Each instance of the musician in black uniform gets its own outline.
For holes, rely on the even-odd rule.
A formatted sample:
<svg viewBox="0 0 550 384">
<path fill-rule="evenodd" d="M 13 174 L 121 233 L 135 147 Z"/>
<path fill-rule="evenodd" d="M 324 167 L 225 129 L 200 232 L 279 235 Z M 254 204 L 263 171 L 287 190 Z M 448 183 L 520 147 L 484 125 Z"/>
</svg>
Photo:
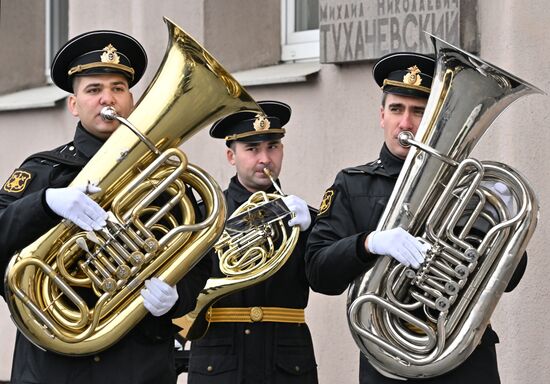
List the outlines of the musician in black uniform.
<svg viewBox="0 0 550 384">
<path fill-rule="evenodd" d="M 317 383 L 317 372 L 311 336 L 304 319 L 304 309 L 308 303 L 309 288 L 305 274 L 304 258 L 305 246 L 311 221 L 311 213 L 306 203 L 298 197 L 291 195 L 284 197 L 285 204 L 297 215 L 289 221 L 289 225 L 299 225 L 302 231 L 297 244 L 290 258 L 280 270 L 266 281 L 229 295 L 216 302 L 211 310 L 212 320 L 205 336 L 191 343 L 191 354 L 188 377 L 188 383 L 193 384 L 261 383 L 266 384 Z M 267 115 L 268 123 L 258 121 L 254 112 L 238 112 L 215 123 L 210 132 L 211 137 L 225 139 L 227 147 L 227 159 L 236 169 L 236 175 L 231 179 L 228 189 L 224 191 L 228 206 L 228 214 L 234 213 L 256 191 L 277 192 L 263 170 L 266 166 L 276 180 L 281 171 L 283 152 L 282 138 L 285 132 L 284 126 L 290 118 L 291 110 L 288 105 L 277 101 L 258 102 Z M 213 263 L 212 277 L 223 277 L 216 254 L 212 253 Z M 283 322 L 272 314 L 274 310 L 285 317 L 288 322 Z M 234 315 L 241 317 L 235 322 Z"/>
<path fill-rule="evenodd" d="M 118 121 L 104 121 L 100 115 L 101 108 L 111 105 L 122 117 L 127 117 L 133 109 L 133 97 L 129 89 L 143 76 L 147 62 L 146 54 L 140 43 L 128 35 L 114 31 L 92 31 L 73 38 L 57 53 L 52 65 L 52 78 L 55 84 L 71 94 L 68 98 L 68 110 L 79 119 L 73 141 L 50 151 L 38 153 L 28 157 L 3 185 L 0 191 L 0 258 L 2 275 L 12 255 L 26 246 L 64 219 L 72 222 L 85 230 L 99 229 L 106 224 L 107 213 L 87 195 L 101 191 L 95 185 L 67 187 L 70 183 L 119 125 Z M 205 284 L 211 263 L 206 258 L 173 288 L 157 278 L 148 279 L 142 293 L 145 306 L 150 313 L 133 329 L 113 346 L 92 356 L 74 357 L 44 351 L 36 347 L 21 334 L 17 333 L 11 380 L 12 384 L 33 383 L 54 384 L 93 383 L 104 384 L 177 383 L 174 360 L 174 335 L 177 329 L 170 320 L 193 309 L 199 292 Z"/>
<path fill-rule="evenodd" d="M 333 185 L 325 192 L 320 209 L 308 241 L 306 257 L 306 270 L 309 282 L 314 291 L 330 295 L 338 295 L 345 291 L 351 282 L 371 268 L 380 255 L 387 255 L 412 268 L 418 268 L 424 259 L 427 246 L 399 227 L 379 232 L 375 230 L 393 189 L 409 149 L 400 146 L 397 136 L 402 131 L 410 131 L 415 134 L 419 126 L 429 96 L 435 61 L 430 57 L 413 53 L 393 53 L 382 58 L 374 65 L 373 76 L 383 92 L 380 114 L 380 124 L 384 132 L 384 142 L 378 159 L 364 165 L 344 169 L 337 175 Z M 465 362 L 450 372 L 431 379 L 408 380 L 412 382 L 456 384 L 461 383 L 475 383 L 492 384 L 500 382 L 494 345 L 499 341 L 496 333 L 488 326 L 479 345 Z M 359 383 L 371 384 L 402 383 L 402 380 L 389 378 L 378 372 L 361 353 Z M 526 257 L 524 257 L 507 289 L 512 290 L 525 270 Z"/>
</svg>

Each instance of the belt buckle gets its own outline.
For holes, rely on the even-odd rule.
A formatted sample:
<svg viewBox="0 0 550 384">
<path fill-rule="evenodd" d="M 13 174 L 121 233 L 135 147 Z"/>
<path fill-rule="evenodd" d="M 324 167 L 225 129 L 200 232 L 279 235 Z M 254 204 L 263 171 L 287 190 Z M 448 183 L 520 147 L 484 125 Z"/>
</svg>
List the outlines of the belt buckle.
<svg viewBox="0 0 550 384">
<path fill-rule="evenodd" d="M 260 307 L 252 307 L 250 310 L 250 318 L 252 322 L 258 322 L 262 320 L 263 318 L 263 309 Z"/>
</svg>

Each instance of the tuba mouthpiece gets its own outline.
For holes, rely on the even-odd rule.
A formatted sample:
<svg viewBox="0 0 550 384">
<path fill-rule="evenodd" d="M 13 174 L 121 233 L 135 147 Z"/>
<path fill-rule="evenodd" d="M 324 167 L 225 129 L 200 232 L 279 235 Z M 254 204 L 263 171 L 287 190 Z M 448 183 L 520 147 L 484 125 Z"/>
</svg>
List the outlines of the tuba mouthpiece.
<svg viewBox="0 0 550 384">
<path fill-rule="evenodd" d="M 411 141 L 414 137 L 414 135 L 409 131 L 404 131 L 400 133 L 399 132 L 398 138 L 399 144 L 403 147 L 407 148 L 411 146 L 410 139 Z"/>
<path fill-rule="evenodd" d="M 105 120 L 111 121 L 116 119 L 117 115 L 118 117 L 116 110 L 112 107 L 108 107 L 110 106 L 102 108 L 102 109 L 100 113 L 101 117 Z"/>
</svg>

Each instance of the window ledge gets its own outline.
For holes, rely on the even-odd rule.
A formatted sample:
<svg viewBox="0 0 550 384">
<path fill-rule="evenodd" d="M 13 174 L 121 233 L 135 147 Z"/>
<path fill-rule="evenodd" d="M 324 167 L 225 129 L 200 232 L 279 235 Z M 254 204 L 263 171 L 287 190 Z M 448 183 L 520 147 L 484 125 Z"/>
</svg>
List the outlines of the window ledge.
<svg viewBox="0 0 550 384">
<path fill-rule="evenodd" d="M 308 62 L 288 63 L 277 65 L 236 72 L 232 74 L 242 86 L 254 86 L 300 82 L 306 82 L 309 76 L 320 71 L 320 63 L 317 61 Z M 53 107 L 61 100 L 68 96 L 68 93 L 53 85 L 50 85 L 42 87 L 34 88 L 3 95 L 0 95 L 0 112 Z"/>
<path fill-rule="evenodd" d="M 253 86 L 288 83 L 299 82 L 303 82 L 307 81 L 308 76 L 320 71 L 320 65 L 319 61 L 288 63 L 272 66 L 259 68 L 231 73 L 239 83 L 244 86 Z"/>
<path fill-rule="evenodd" d="M 0 111 L 11 111 L 41 108 L 54 107 L 58 101 L 63 99 L 69 95 L 68 93 L 53 85 L 49 85 L 42 87 L 34 88 L 3 95 L 0 96 Z"/>
</svg>

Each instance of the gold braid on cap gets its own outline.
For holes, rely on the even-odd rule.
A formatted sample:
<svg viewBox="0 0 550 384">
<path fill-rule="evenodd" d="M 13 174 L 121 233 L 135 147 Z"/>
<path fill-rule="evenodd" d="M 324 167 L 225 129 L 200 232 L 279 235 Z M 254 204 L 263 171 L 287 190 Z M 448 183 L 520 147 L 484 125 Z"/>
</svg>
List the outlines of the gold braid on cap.
<svg viewBox="0 0 550 384">
<path fill-rule="evenodd" d="M 238 139 L 252 136 L 256 135 L 269 134 L 274 134 L 278 133 L 285 134 L 286 130 L 283 128 L 272 128 L 274 129 L 269 129 L 261 131 L 249 131 L 238 134 L 235 134 L 224 137 L 226 141 L 238 140 Z"/>
<path fill-rule="evenodd" d="M 255 115 L 255 120 L 253 124 L 254 131 L 247 131 L 242 133 L 230 135 L 225 137 L 225 141 L 230 141 L 235 140 L 246 137 L 263 134 L 274 134 L 279 133 L 283 134 L 286 132 L 284 128 L 270 128 L 270 122 L 266 115 L 261 113 Z"/>
<path fill-rule="evenodd" d="M 406 88 L 418 90 L 425 92 L 429 94 L 431 92 L 430 88 L 423 86 L 410 85 L 402 82 L 386 79 L 385 79 L 383 83 L 382 90 L 387 85 L 391 85 L 400 87 L 402 88 Z"/>
<path fill-rule="evenodd" d="M 383 83 L 382 90 L 386 85 L 390 85 L 405 88 L 423 91 L 429 94 L 431 92 L 430 88 L 421 85 L 422 81 L 422 77 L 420 75 L 421 71 L 415 64 L 413 67 L 409 67 L 408 70 L 409 72 L 403 77 L 403 81 L 401 82 L 395 80 L 385 79 Z"/>
<path fill-rule="evenodd" d="M 68 72 L 68 76 L 93 68 L 109 68 L 118 69 L 122 71 L 126 72 L 131 75 L 131 80 L 133 80 L 135 72 L 133 68 L 127 66 L 119 63 L 120 61 L 120 57 L 117 52 L 117 49 L 110 44 L 103 48 L 103 52 L 100 57 L 101 61 L 100 62 L 96 62 L 78 65 L 71 68 Z"/>
</svg>

